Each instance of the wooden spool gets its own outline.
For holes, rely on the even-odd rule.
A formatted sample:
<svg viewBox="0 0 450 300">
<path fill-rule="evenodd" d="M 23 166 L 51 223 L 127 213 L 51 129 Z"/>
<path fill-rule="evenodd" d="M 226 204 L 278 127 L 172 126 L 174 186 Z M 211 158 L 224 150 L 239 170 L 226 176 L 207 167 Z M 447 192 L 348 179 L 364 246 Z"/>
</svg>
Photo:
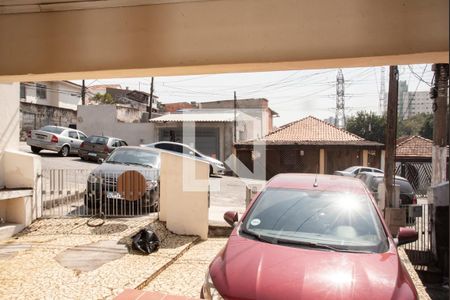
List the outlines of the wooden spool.
<svg viewBox="0 0 450 300">
<path fill-rule="evenodd" d="M 117 191 L 125 200 L 132 201 L 136 201 L 142 199 L 145 193 L 146 189 L 146 182 L 145 178 L 142 174 L 137 171 L 127 171 L 123 173 L 118 177 L 117 187 Z"/>
</svg>

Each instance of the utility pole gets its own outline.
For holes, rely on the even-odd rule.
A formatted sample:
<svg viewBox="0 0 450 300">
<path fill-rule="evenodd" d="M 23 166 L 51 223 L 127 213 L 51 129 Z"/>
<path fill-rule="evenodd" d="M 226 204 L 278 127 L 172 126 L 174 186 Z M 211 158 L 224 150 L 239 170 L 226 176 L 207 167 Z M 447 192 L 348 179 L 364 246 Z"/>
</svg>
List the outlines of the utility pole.
<svg viewBox="0 0 450 300">
<path fill-rule="evenodd" d="M 386 207 L 389 208 L 393 206 L 394 186 L 395 160 L 396 137 L 397 129 L 397 120 L 398 98 L 398 83 L 399 75 L 397 66 L 390 66 L 389 79 L 388 104 L 387 106 L 385 146 L 386 147 L 385 160 L 385 169 L 384 176 L 386 188 L 385 199 Z"/>
<path fill-rule="evenodd" d="M 82 84 L 81 95 L 82 105 L 85 105 L 85 97 L 86 91 L 85 80 L 82 80 Z"/>
<path fill-rule="evenodd" d="M 236 91 L 234 91 L 234 142 L 237 142 L 237 100 Z"/>
<path fill-rule="evenodd" d="M 150 120 L 152 116 L 152 108 L 153 102 L 154 82 L 154 77 L 151 77 L 150 93 L 150 97 L 149 102 L 150 103 L 148 107 L 149 119 Z"/>
<path fill-rule="evenodd" d="M 432 106 L 434 114 L 433 129 L 432 167 L 432 187 L 445 181 L 446 181 L 447 173 L 447 153 L 446 146 L 448 145 L 447 138 L 447 93 L 449 78 L 449 64 L 434 64 L 432 69 L 435 73 L 435 84 L 430 93 L 433 100 L 433 106 Z"/>
<path fill-rule="evenodd" d="M 449 80 L 449 64 L 434 64 L 432 68 L 434 72 L 435 76 L 434 86 L 431 88 L 430 95 L 433 100 L 432 108 L 434 113 L 433 126 L 432 166 L 432 178 L 431 182 L 432 192 L 432 202 L 433 204 L 431 216 L 431 236 L 432 252 L 438 267 L 448 274 L 448 256 L 449 244 L 448 240 L 449 234 L 449 212 L 448 183 L 447 184 L 447 195 L 445 195 L 442 183 L 446 182 L 447 172 L 447 147 L 448 143 L 447 136 L 447 108 L 448 104 L 447 97 L 447 92 Z"/>
</svg>

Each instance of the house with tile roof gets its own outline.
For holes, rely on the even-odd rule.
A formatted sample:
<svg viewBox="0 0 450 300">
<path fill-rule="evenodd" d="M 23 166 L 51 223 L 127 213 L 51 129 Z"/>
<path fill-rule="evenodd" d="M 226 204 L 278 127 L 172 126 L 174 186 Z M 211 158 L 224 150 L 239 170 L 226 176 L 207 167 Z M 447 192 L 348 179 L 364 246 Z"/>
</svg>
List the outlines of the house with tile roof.
<svg viewBox="0 0 450 300">
<path fill-rule="evenodd" d="M 402 136 L 397 139 L 396 146 L 396 152 L 395 156 L 396 160 L 396 174 L 408 179 L 415 191 L 419 195 L 426 195 L 428 190 L 431 185 L 432 171 L 432 153 L 433 141 L 420 136 Z M 447 169 L 448 167 L 449 148 L 447 145 Z"/>
<path fill-rule="evenodd" d="M 254 161 L 259 159 L 254 150 L 255 145 L 262 144 L 266 145 L 266 179 L 270 178 L 279 173 L 293 172 L 308 173 L 333 174 L 334 171 L 357 165 L 383 168 L 384 152 L 384 145 L 377 142 L 369 141 L 314 117 L 310 116 L 282 126 L 261 139 L 237 143 L 235 147 L 238 158 L 248 169 L 252 170 Z"/>
</svg>

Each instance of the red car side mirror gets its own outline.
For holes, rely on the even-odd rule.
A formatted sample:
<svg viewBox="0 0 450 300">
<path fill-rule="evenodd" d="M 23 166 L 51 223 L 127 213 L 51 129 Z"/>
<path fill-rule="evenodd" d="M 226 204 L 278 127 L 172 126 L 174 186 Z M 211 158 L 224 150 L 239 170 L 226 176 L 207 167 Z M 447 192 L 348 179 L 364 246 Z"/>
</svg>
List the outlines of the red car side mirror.
<svg viewBox="0 0 450 300">
<path fill-rule="evenodd" d="M 229 211 L 224 214 L 224 219 L 230 226 L 234 227 L 236 222 L 238 222 L 238 213 L 234 211 Z"/>
<path fill-rule="evenodd" d="M 418 239 L 418 234 L 415 229 L 411 228 L 404 227 L 400 227 L 398 232 L 397 239 L 397 246 L 409 243 L 414 242 Z"/>
</svg>

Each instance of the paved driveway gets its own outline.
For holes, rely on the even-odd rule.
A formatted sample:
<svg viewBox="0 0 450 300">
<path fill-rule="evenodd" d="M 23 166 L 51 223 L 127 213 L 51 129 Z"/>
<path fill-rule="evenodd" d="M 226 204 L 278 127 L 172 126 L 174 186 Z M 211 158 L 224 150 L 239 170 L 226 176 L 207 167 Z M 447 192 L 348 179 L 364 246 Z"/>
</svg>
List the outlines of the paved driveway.
<svg viewBox="0 0 450 300">
<path fill-rule="evenodd" d="M 42 168 L 45 169 L 87 169 L 91 170 L 97 167 L 99 163 L 92 162 L 88 162 L 81 160 L 77 155 L 71 155 L 67 157 L 62 157 L 58 155 L 58 153 L 46 150 L 42 150 L 38 155 L 42 157 Z M 18 150 L 28 153 L 33 154 L 29 146 L 25 142 L 21 142 Z"/>
</svg>

